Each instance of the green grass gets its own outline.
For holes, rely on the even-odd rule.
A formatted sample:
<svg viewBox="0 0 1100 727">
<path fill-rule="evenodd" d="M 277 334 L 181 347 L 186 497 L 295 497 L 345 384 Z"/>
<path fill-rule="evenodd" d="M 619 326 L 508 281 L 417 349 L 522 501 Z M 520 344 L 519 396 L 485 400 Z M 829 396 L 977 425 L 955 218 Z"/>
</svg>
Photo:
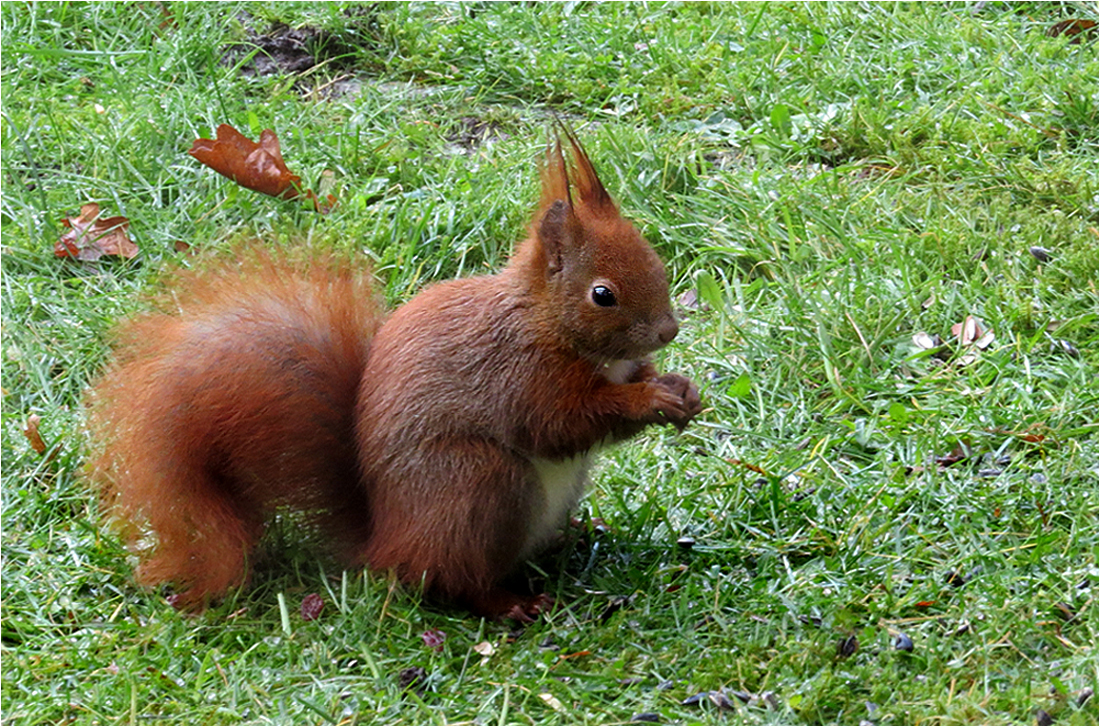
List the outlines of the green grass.
<svg viewBox="0 0 1100 727">
<path fill-rule="evenodd" d="M 2 703 L 4 723 L 622 723 L 646 711 L 669 723 L 1030 724 L 1041 708 L 1059 724 L 1096 724 L 1098 646 L 1098 138 L 1097 45 L 1045 34 L 1062 17 L 1097 17 L 1090 4 L 569 4 L 168 4 L 169 26 L 155 3 L 6 3 L 2 9 L 2 297 Z M 187 263 L 174 241 L 211 251 L 246 236 L 347 248 L 371 256 L 395 306 L 431 281 L 499 268 L 535 204 L 536 166 L 552 111 L 572 120 L 612 192 L 668 262 L 675 295 L 698 293 L 661 365 L 699 380 L 709 409 L 684 435 L 655 430 L 605 455 L 582 510 L 614 527 L 527 570 L 568 607 L 521 632 L 429 605 L 380 576 L 337 572 L 283 532 L 253 586 L 195 619 L 131 585 L 125 552 L 98 524 L 94 500 L 80 485 L 82 392 L 107 355 L 106 334 L 168 267 Z M 253 137 L 276 128 L 289 164 L 310 185 L 331 171 L 341 205 L 327 217 L 241 189 L 194 162 L 185 150 L 224 121 Z M 221 63 L 224 48 L 275 21 L 324 29 L 320 66 L 297 74 L 250 76 Z M 82 265 L 53 258 L 62 220 L 90 200 L 131 220 L 139 258 Z M 996 335 L 971 361 L 949 331 L 971 314 Z M 53 457 L 35 455 L 20 430 L 35 413 Z M 471 118 L 492 124 L 492 143 L 461 144 Z M 326 599 L 321 618 L 304 622 L 297 609 L 308 592 Z M 422 690 L 402 690 L 399 674 L 417 666 L 426 672 Z M 916 332 L 943 337 L 937 353 L 913 345 Z M 419 637 L 432 628 L 447 633 L 438 652 Z M 948 466 L 936 462 L 960 446 L 968 458 Z M 893 648 L 898 631 L 913 640 L 912 653 Z M 837 645 L 854 635 L 859 649 L 844 657 Z M 358 94 L 328 94 L 357 78 Z M 1045 263 L 1028 252 L 1035 245 L 1051 251 Z M 729 707 L 703 697 L 719 689 Z"/>
</svg>

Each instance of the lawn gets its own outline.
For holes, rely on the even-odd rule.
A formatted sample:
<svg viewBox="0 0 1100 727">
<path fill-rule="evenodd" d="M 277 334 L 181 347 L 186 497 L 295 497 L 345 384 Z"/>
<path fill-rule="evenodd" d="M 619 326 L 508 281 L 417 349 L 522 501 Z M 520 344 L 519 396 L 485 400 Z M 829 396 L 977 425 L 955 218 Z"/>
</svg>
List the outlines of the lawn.
<svg viewBox="0 0 1100 727">
<path fill-rule="evenodd" d="M 1098 570 L 1098 65 L 1095 4 L 1081 3 L 255 3 L 6 3 L 0 9 L 2 188 L 2 714 L 3 723 L 264 723 L 1097 724 Z M 524 630 L 428 604 L 382 575 L 339 571 L 287 528 L 275 533 L 252 584 L 196 618 L 177 614 L 162 595 L 133 587 L 126 554 L 82 484 L 84 390 L 108 355 L 111 323 L 141 306 L 163 271 L 253 237 L 270 246 L 293 240 L 371 257 L 388 302 L 396 307 L 431 281 L 497 270 L 522 234 L 537 197 L 537 164 L 554 114 L 575 126 L 611 193 L 666 260 L 682 326 L 659 363 L 698 380 L 708 409 L 684 434 L 656 428 L 603 456 L 579 515 L 611 525 L 525 568 L 563 607 Z M 338 204 L 327 214 L 241 188 L 195 161 L 186 151 L 225 122 L 252 138 L 275 129 L 290 169 Z M 87 261 L 55 257 L 54 245 L 87 202 L 127 219 L 138 256 Z M 324 602 L 319 618 L 303 618 L 302 601 Z M 45 452 L 22 432 L 35 416 Z"/>
</svg>

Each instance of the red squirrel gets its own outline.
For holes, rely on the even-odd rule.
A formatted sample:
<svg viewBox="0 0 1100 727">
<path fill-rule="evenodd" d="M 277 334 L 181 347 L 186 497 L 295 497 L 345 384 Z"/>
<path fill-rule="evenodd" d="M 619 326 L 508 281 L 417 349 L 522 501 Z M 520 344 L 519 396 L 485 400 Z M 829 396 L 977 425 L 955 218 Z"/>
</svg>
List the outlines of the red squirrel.
<svg viewBox="0 0 1100 727">
<path fill-rule="evenodd" d="M 519 595 L 500 586 L 502 578 L 552 539 L 583 492 L 590 460 L 601 446 L 633 436 L 649 424 L 687 425 L 702 409 L 697 386 L 680 374 L 659 374 L 647 357 L 678 335 L 664 266 L 634 226 L 622 217 L 573 132 L 562 128 L 574 163 L 568 168 L 557 132 L 547 148 L 539 209 L 508 265 L 500 273 L 433 284 L 387 316 L 382 312 L 368 265 L 329 255 L 246 251 L 201 270 L 173 273 L 160 307 L 120 325 L 113 359 L 89 394 L 89 426 L 95 451 L 88 465 L 89 478 L 138 561 L 135 578 L 142 586 L 170 585 L 176 607 L 194 611 L 246 581 L 255 548 L 272 516 L 288 511 L 323 537 L 345 564 L 395 572 L 399 580 L 486 617 L 530 621 L 551 603 L 546 595 Z"/>
</svg>

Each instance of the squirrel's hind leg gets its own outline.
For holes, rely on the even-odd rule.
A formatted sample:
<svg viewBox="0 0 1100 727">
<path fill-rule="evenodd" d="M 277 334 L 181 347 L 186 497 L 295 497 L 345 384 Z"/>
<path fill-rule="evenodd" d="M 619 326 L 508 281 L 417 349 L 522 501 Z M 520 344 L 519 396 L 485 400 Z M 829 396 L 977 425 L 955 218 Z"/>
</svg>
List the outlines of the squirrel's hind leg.
<svg viewBox="0 0 1100 727">
<path fill-rule="evenodd" d="M 546 596 L 519 596 L 498 585 L 514 569 L 526 548 L 539 498 L 531 466 L 488 440 L 443 439 L 424 446 L 407 460 L 403 469 L 385 473 L 401 481 L 376 483 L 375 492 L 382 497 L 370 504 L 374 521 L 364 559 L 373 570 L 393 569 L 401 580 L 411 586 L 423 585 L 429 595 L 466 606 L 475 614 L 491 618 L 513 618 L 529 621 L 549 604 Z"/>
</svg>

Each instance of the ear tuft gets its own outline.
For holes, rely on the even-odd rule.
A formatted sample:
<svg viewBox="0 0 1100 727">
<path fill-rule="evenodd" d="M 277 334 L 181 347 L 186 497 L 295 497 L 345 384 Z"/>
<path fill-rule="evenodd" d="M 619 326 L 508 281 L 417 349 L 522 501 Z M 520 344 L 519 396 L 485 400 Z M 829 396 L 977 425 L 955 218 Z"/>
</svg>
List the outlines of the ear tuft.
<svg viewBox="0 0 1100 727">
<path fill-rule="evenodd" d="M 598 176 L 587 154 L 571 128 L 558 119 L 557 124 L 568 141 L 571 148 L 574 170 L 573 184 L 580 197 L 579 203 L 593 212 L 612 212 L 617 214 L 617 209 L 611 197 L 606 190 Z"/>
<path fill-rule="evenodd" d="M 556 201 L 560 201 L 570 208 L 573 203 L 570 192 L 570 182 L 558 135 L 554 133 L 547 140 L 546 156 L 542 171 L 542 190 L 539 208 L 544 211 L 549 209 Z"/>
</svg>

